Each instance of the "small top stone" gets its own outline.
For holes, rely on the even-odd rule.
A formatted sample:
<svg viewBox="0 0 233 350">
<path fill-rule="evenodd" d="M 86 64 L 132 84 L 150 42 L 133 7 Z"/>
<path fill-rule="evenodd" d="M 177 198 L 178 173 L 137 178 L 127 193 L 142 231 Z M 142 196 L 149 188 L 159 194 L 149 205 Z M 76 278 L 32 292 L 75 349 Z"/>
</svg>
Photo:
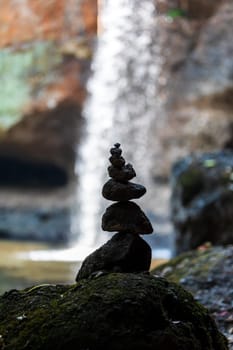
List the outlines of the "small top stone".
<svg viewBox="0 0 233 350">
<path fill-rule="evenodd" d="M 115 142 L 114 147 L 119 148 L 120 147 L 120 143 L 116 143 Z"/>
<path fill-rule="evenodd" d="M 114 144 L 115 147 L 114 147 L 110 149 L 110 153 L 114 156 L 115 155 L 119 157 L 120 157 L 122 153 L 122 149 L 118 147 L 117 148 Z M 119 145 L 121 144 L 117 144 L 115 145 Z"/>
</svg>

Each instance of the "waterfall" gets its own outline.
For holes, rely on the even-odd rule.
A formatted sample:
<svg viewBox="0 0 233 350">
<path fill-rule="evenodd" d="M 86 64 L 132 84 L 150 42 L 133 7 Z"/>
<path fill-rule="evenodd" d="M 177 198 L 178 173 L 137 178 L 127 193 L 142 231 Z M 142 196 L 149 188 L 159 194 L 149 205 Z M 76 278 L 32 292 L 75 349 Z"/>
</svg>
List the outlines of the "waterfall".
<svg viewBox="0 0 233 350">
<path fill-rule="evenodd" d="M 137 182 L 140 182 L 149 189 L 148 193 L 140 200 L 140 204 L 147 214 L 151 210 L 148 203 L 152 202 L 153 210 L 155 205 L 149 196 L 153 187 L 150 183 L 150 167 L 154 160 L 150 144 L 152 122 L 157 116 L 159 102 L 156 96 L 156 87 L 161 65 L 161 60 L 159 46 L 156 40 L 157 36 L 157 22 L 154 0 L 102 0 L 101 20 L 102 32 L 99 38 L 96 52 L 92 66 L 92 75 L 88 84 L 88 95 L 83 114 L 85 118 L 85 128 L 81 144 L 78 151 L 76 170 L 79 181 L 75 195 L 77 199 L 72 220 L 72 236 L 76 238 L 72 248 L 61 251 L 49 251 L 49 260 L 81 260 L 108 239 L 110 235 L 101 231 L 101 218 L 104 208 L 110 204 L 102 199 L 101 192 L 102 185 L 108 178 L 107 172 L 109 149 L 115 142 L 122 143 L 123 155 L 127 162 L 132 163 L 137 173 Z M 30 258 L 37 260 L 46 260 L 48 254 L 34 252 Z"/>
<path fill-rule="evenodd" d="M 77 161 L 77 172 L 79 179 L 79 185 L 77 189 L 78 206 L 77 210 L 78 214 L 74 216 L 73 225 L 73 232 L 78 232 L 77 246 L 95 246 L 105 240 L 106 236 L 101 235 L 100 223 L 104 205 L 101 198 L 101 187 L 106 179 L 107 158 L 110 147 L 116 142 L 121 142 L 126 161 L 132 162 L 139 175 L 139 179 L 147 186 L 151 163 L 149 147 L 149 133 L 152 119 L 155 118 L 156 92 L 156 83 L 159 71 L 160 59 L 156 42 L 156 16 L 153 0 L 105 0 L 102 4 L 101 18 L 100 22 L 103 28 L 93 63 L 93 74 L 88 85 L 89 96 L 84 109 L 84 114 L 86 122 L 86 128 Z"/>
</svg>

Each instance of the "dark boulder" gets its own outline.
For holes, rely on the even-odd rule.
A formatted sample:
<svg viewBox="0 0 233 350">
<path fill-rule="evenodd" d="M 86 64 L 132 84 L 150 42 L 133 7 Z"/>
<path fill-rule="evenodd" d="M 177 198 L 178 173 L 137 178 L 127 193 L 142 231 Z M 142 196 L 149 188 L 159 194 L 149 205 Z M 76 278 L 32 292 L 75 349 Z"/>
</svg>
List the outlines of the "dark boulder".
<svg viewBox="0 0 233 350">
<path fill-rule="evenodd" d="M 112 273 L 89 279 L 85 279 L 73 286 L 63 285 L 57 286 L 53 285 L 39 286 L 21 291 L 12 290 L 0 297 L 0 349 L 16 350 L 81 350 L 85 349 L 98 350 L 102 349 L 121 350 L 217 350 L 227 350 L 226 340 L 219 332 L 213 320 L 206 309 L 193 300 L 192 295 L 179 286 L 160 277 L 156 277 L 146 274 L 128 274 Z"/>
<path fill-rule="evenodd" d="M 223 332 L 228 339 L 229 343 L 229 350 L 233 350 L 233 344 L 232 325 L 233 321 L 232 312 L 233 282 L 233 246 L 221 247 L 222 246 L 212 247 L 206 244 L 202 246 L 197 250 L 184 253 L 153 270 L 152 273 L 165 277 L 170 281 L 181 284 L 185 289 L 191 292 L 196 300 L 206 307 L 207 307 L 217 324 L 221 332 Z"/>
<path fill-rule="evenodd" d="M 88 256 L 84 261 L 77 275 L 76 280 L 77 281 L 83 278 L 87 278 L 92 274 L 100 271 L 103 272 L 138 272 L 149 271 L 150 266 L 151 262 L 151 249 L 149 245 L 138 235 L 133 235 L 129 233 L 117 233 L 105 244 Z"/>
<path fill-rule="evenodd" d="M 102 228 L 104 231 L 115 232 L 127 232 L 137 234 L 152 234 L 153 230 L 152 226 L 149 220 L 139 206 L 133 202 L 120 202 L 112 205 L 107 208 L 102 218 Z"/>
<path fill-rule="evenodd" d="M 229 151 L 223 151 L 212 153 L 189 156 L 176 163 L 172 171 L 172 198 L 171 202 L 172 214 L 172 218 L 175 227 L 176 241 L 176 252 L 180 252 L 196 248 L 203 243 L 208 241 L 215 245 L 220 244 L 233 244 L 233 238 L 233 152 Z"/>
<path fill-rule="evenodd" d="M 128 201 L 132 199 L 137 199 L 143 196 L 146 192 L 146 188 L 143 186 L 139 184 L 129 182 L 127 183 L 121 183 L 112 179 L 108 180 L 103 187 L 102 194 L 104 198 L 109 200 L 116 201 Z"/>
</svg>

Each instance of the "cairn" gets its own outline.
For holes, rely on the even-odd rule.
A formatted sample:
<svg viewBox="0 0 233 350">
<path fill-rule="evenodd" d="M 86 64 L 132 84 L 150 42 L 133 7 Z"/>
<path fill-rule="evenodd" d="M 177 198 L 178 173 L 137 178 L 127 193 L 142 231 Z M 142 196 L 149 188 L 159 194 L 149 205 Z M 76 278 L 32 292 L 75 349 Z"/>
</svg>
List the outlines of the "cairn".
<svg viewBox="0 0 233 350">
<path fill-rule="evenodd" d="M 107 208 L 102 218 L 102 228 L 104 231 L 117 232 L 109 241 L 91 254 L 85 259 L 76 277 L 76 282 L 83 278 L 88 278 L 90 275 L 101 272 L 120 272 L 124 273 L 129 272 L 135 273 L 149 271 L 151 260 L 151 247 L 139 235 L 152 234 L 153 230 L 151 223 L 139 206 L 131 200 L 141 198 L 146 192 L 146 188 L 142 185 L 130 182 L 136 175 L 134 168 L 131 164 L 125 164 L 125 160 L 122 156 L 122 151 L 118 142 L 110 150 L 111 155 L 109 159 L 111 164 L 108 168 L 108 173 L 110 178 L 103 186 L 102 194 L 105 199 L 116 202 Z"/>
</svg>

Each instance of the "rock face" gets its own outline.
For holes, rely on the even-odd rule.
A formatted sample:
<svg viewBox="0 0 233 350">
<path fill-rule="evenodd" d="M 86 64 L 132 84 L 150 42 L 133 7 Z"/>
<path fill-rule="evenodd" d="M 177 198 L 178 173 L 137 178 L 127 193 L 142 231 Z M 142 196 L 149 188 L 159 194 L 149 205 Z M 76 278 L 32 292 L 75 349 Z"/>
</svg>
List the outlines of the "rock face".
<svg viewBox="0 0 233 350">
<path fill-rule="evenodd" d="M 109 174 L 114 173 L 114 178 L 117 173 L 117 179 L 107 181 L 103 188 L 103 196 L 108 199 L 114 201 L 120 201 L 108 207 L 105 212 L 102 218 L 102 229 L 105 231 L 114 232 L 118 231 L 111 240 L 87 257 L 83 263 L 76 277 L 76 281 L 78 281 L 100 271 L 109 272 L 137 272 L 149 271 L 151 260 L 151 247 L 138 235 L 143 234 L 149 234 L 153 232 L 152 226 L 149 220 L 142 211 L 139 206 L 128 200 L 141 197 L 146 191 L 145 187 L 140 185 L 129 182 L 126 178 L 133 178 L 136 174 L 131 164 L 125 165 L 125 160 L 122 156 L 122 151 L 118 142 L 110 150 L 111 156 L 109 159 L 112 165 Z M 118 179 L 124 178 L 123 182 Z"/>
<path fill-rule="evenodd" d="M 233 194 L 232 190 L 233 170 L 233 153 L 230 151 L 225 151 L 200 155 L 196 155 L 185 158 L 174 165 L 172 172 L 172 198 L 171 202 L 172 214 L 172 219 L 175 227 L 176 243 L 176 252 L 180 252 L 192 249 L 208 241 L 215 245 L 220 244 L 233 244 L 233 238 L 232 230 L 233 226 Z"/>
<path fill-rule="evenodd" d="M 191 294 L 175 284 L 167 282 L 164 278 L 150 276 L 145 274 L 113 273 L 96 278 L 84 279 L 74 286 L 61 285 L 55 286 L 39 286 L 21 291 L 12 290 L 0 297 L 0 349 L 17 350 L 25 349 L 44 350 L 52 349 L 61 350 L 101 349 L 124 350 L 150 350 L 154 349 L 161 350 L 223 350 L 227 349 L 226 340 L 219 332 L 213 320 L 206 309 L 199 304 L 195 302 Z"/>
<path fill-rule="evenodd" d="M 232 323 L 233 323 L 232 312 L 233 280 L 233 272 L 232 268 L 233 264 L 233 246 L 221 247 L 208 247 L 204 245 L 197 250 L 183 254 L 167 263 L 156 268 L 152 273 L 165 277 L 170 281 L 180 283 L 184 288 L 192 293 L 195 299 L 203 305 L 208 308 L 213 317 L 216 321 L 218 326 L 228 339 L 229 343 L 229 349 L 232 350 L 233 346 Z"/>
<path fill-rule="evenodd" d="M 0 22 L 0 54 L 1 77 L 0 100 L 0 162 L 1 172 L 0 185 L 27 185 L 31 186 L 44 185 L 51 186 L 51 177 L 55 179 L 54 186 L 62 186 L 68 182 L 73 173 L 76 146 L 82 121 L 81 110 L 85 95 L 85 90 L 96 32 L 97 12 L 97 0 L 52 0 L 45 6 L 43 1 L 33 0 L 29 2 L 17 2 L 10 0 L 1 5 Z"/>
<path fill-rule="evenodd" d="M 233 82 L 232 78 L 233 64 L 232 58 L 233 54 L 232 28 L 233 14 L 233 2 L 226 0 L 216 1 L 192 0 L 188 1 L 168 0 L 155 0 L 158 11 L 158 28 L 157 39 L 161 49 L 162 62 L 160 84 L 161 117 L 154 120 L 154 129 L 152 126 L 152 144 L 156 151 L 153 171 L 155 176 L 162 177 L 168 176 L 171 165 L 179 157 L 183 157 L 193 152 L 207 152 L 223 148 L 227 145 L 232 148 L 233 140 L 232 124 L 233 120 L 232 113 L 233 108 L 232 99 Z"/>
</svg>

